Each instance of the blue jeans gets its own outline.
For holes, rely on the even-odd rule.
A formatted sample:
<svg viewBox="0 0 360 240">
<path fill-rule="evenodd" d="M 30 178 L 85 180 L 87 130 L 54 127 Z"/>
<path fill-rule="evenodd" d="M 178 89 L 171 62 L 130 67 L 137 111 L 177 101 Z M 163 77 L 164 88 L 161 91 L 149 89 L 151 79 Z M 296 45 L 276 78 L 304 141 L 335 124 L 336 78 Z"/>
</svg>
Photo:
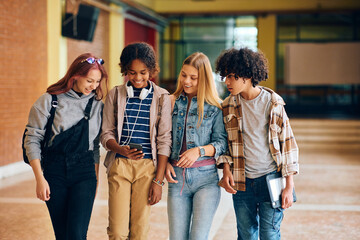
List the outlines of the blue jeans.
<svg viewBox="0 0 360 240">
<path fill-rule="evenodd" d="M 55 235 L 57 240 L 87 240 L 87 232 L 93 206 L 95 195 L 97 182 L 96 177 L 95 168 L 93 164 L 85 166 L 77 166 L 73 168 L 68 168 L 62 163 L 55 163 L 46 166 L 44 170 L 44 176 L 50 187 L 50 200 L 46 202 L 52 223 Z"/>
<path fill-rule="evenodd" d="M 238 240 L 258 240 L 259 230 L 260 228 L 260 240 L 276 240 L 281 238 L 280 231 L 280 227 L 283 217 L 283 208 L 274 209 L 272 208 L 268 191 L 266 180 L 266 175 L 261 177 L 253 179 L 246 178 L 246 192 L 239 191 L 233 196 L 233 200 L 237 224 Z"/>
<path fill-rule="evenodd" d="M 169 183 L 168 194 L 168 214 L 169 224 L 170 240 L 206 240 L 208 237 L 212 222 L 214 216 L 220 200 L 220 189 L 217 183 L 219 179 L 215 164 L 196 168 L 187 168 L 185 174 L 185 183 L 183 191 L 180 196 L 180 192 L 183 185 L 183 175 L 182 177 L 183 168 L 174 167 L 177 183 Z"/>
</svg>

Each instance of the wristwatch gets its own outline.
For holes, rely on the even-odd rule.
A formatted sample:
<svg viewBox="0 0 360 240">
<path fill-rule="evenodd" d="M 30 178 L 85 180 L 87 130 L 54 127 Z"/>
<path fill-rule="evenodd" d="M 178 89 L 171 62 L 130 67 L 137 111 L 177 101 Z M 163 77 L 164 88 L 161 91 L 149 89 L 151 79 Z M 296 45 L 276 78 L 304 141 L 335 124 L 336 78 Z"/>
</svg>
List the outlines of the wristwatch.
<svg viewBox="0 0 360 240">
<path fill-rule="evenodd" d="M 200 153 L 200 157 L 206 156 L 205 155 L 205 149 L 203 147 L 199 147 Z"/>
</svg>

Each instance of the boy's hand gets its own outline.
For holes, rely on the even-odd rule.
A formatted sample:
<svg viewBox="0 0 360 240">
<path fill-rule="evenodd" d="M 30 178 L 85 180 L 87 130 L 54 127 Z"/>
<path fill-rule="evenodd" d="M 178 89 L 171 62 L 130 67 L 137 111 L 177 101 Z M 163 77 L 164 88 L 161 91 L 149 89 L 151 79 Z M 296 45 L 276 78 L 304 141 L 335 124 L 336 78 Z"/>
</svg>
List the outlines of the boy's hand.
<svg viewBox="0 0 360 240">
<path fill-rule="evenodd" d="M 287 187 L 283 190 L 282 195 L 282 206 L 280 206 L 284 209 L 286 209 L 292 206 L 293 202 L 293 191 L 292 187 L 290 188 L 291 187 Z"/>
<path fill-rule="evenodd" d="M 228 192 L 232 194 L 236 194 L 237 191 L 232 187 L 235 186 L 232 173 L 231 172 L 229 164 L 224 164 L 223 177 L 221 180 L 220 186 L 222 187 Z"/>
<path fill-rule="evenodd" d="M 292 206 L 293 202 L 293 189 L 294 187 L 293 176 L 292 174 L 286 177 L 285 176 L 286 182 L 286 186 L 284 190 L 282 192 L 282 206 L 280 206 L 284 209 L 286 209 Z"/>
</svg>

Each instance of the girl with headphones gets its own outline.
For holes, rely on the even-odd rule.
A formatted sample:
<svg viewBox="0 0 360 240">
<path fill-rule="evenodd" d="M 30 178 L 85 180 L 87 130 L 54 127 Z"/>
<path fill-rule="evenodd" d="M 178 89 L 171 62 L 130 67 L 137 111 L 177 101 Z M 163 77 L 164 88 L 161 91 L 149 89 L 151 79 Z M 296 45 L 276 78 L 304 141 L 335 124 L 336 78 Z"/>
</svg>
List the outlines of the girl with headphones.
<svg viewBox="0 0 360 240">
<path fill-rule="evenodd" d="M 120 57 L 120 63 L 121 73 L 127 77 L 128 81 L 123 85 L 114 87 L 107 96 L 104 107 L 101 142 L 108 152 L 104 163 L 107 168 L 109 188 L 109 225 L 107 229 L 109 239 L 147 239 L 149 227 L 150 206 L 158 203 L 161 199 L 164 174 L 166 166 L 171 150 L 171 103 L 168 91 L 149 81 L 160 71 L 158 66 L 153 48 L 145 43 L 133 43 L 124 48 Z"/>
</svg>

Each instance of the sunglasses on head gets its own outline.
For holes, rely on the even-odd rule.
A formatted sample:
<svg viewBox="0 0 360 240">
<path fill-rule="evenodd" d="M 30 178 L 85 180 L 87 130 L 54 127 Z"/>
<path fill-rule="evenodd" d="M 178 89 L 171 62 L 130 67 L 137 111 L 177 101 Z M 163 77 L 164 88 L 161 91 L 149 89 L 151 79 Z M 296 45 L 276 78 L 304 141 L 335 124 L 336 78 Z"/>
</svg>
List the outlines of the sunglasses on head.
<svg viewBox="0 0 360 240">
<path fill-rule="evenodd" d="M 96 62 L 101 65 L 105 64 L 104 63 L 104 60 L 100 58 L 97 59 L 93 57 L 89 57 L 89 58 L 82 60 L 81 63 L 85 62 L 85 61 L 89 63 L 90 64 L 94 64 Z"/>
</svg>

